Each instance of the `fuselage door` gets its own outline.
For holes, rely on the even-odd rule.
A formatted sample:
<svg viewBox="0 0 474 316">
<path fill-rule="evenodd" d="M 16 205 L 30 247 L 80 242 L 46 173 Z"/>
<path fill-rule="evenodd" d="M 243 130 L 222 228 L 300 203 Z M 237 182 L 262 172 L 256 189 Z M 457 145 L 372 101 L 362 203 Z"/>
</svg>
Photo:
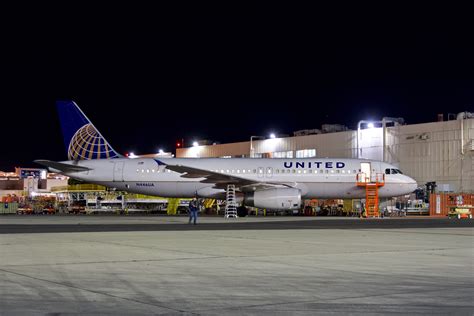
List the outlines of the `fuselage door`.
<svg viewBox="0 0 474 316">
<path fill-rule="evenodd" d="M 123 176 L 124 162 L 115 162 L 114 165 L 114 171 L 113 180 L 114 182 L 123 181 Z"/>
<path fill-rule="evenodd" d="M 266 177 L 272 177 L 273 175 L 273 168 L 271 167 L 267 167 L 266 170 Z"/>
<path fill-rule="evenodd" d="M 361 162 L 360 168 L 361 170 L 362 177 L 364 178 L 363 182 L 370 182 L 371 176 L 371 163 L 369 162 Z"/>
</svg>

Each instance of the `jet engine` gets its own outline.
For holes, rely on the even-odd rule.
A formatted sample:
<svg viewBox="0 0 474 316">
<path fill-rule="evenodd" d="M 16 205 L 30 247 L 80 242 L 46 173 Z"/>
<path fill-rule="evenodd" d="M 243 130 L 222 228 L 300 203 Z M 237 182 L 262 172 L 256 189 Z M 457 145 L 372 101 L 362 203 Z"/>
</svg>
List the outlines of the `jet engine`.
<svg viewBox="0 0 474 316">
<path fill-rule="evenodd" d="M 301 205 L 301 193 L 299 189 L 289 188 L 275 188 L 273 189 L 257 190 L 257 191 L 246 193 L 244 199 L 244 205 L 258 208 L 279 209 L 289 210 L 294 209 L 299 209 Z"/>
</svg>

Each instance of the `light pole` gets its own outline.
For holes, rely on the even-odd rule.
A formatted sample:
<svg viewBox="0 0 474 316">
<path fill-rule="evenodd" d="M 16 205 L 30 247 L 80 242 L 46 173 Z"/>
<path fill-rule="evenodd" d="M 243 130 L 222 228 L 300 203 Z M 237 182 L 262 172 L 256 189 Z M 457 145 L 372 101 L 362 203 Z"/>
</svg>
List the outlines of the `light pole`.
<svg viewBox="0 0 474 316">
<path fill-rule="evenodd" d="M 250 158 L 254 158 L 253 155 L 254 157 L 254 153 L 253 142 L 252 142 L 254 137 L 261 137 L 259 136 L 254 135 L 250 137 Z"/>
<path fill-rule="evenodd" d="M 397 118 L 383 117 L 382 121 L 372 121 L 362 120 L 358 122 L 357 129 L 357 153 L 356 157 L 360 159 L 360 136 L 361 126 L 362 124 L 366 124 L 368 128 L 373 128 L 375 127 L 374 123 L 381 123 L 382 125 L 382 160 L 384 163 L 387 159 L 386 150 L 387 145 L 386 144 L 387 124 L 385 123 L 390 122 L 396 124 L 403 124 L 404 121 L 403 118 Z"/>
<path fill-rule="evenodd" d="M 254 151 L 253 142 L 253 138 L 261 138 L 265 139 L 265 137 L 263 136 L 254 135 L 250 137 L 250 158 L 254 158 Z M 272 139 L 275 139 L 276 137 L 277 136 L 273 133 L 272 133 L 268 136 Z"/>
<path fill-rule="evenodd" d="M 254 151 L 253 142 L 253 138 L 264 138 L 264 136 L 254 135 L 250 137 L 250 158 L 254 158 Z"/>
</svg>

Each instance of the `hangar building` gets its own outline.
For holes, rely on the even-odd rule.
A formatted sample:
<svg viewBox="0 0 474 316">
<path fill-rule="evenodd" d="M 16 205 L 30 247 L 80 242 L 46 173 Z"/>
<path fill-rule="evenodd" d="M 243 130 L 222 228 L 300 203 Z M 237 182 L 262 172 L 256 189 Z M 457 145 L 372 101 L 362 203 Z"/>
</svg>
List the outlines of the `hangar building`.
<svg viewBox="0 0 474 316">
<path fill-rule="evenodd" d="M 394 164 L 405 173 L 415 179 L 421 187 L 428 182 L 436 182 L 438 192 L 463 192 L 470 193 L 474 192 L 474 113 L 462 112 L 445 121 L 442 116 L 435 122 L 405 125 L 402 118 L 384 118 L 380 121 L 359 121 L 357 130 L 349 130 L 341 125 L 323 125 L 321 129 L 306 130 L 294 132 L 294 136 L 267 138 L 260 136 L 251 136 L 249 141 L 221 144 L 202 145 L 195 143 L 193 147 L 177 149 L 176 157 L 195 157 L 199 158 L 212 157 L 229 158 L 233 157 L 276 158 L 336 157 L 343 158 L 362 158 L 379 160 Z"/>
</svg>

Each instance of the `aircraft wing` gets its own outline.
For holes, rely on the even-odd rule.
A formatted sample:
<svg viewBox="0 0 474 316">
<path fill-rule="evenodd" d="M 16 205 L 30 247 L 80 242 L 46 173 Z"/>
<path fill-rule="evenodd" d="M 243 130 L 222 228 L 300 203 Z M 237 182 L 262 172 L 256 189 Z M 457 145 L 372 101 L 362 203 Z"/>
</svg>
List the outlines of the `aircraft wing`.
<svg viewBox="0 0 474 316">
<path fill-rule="evenodd" d="M 226 174 L 182 165 L 172 165 L 166 164 L 156 159 L 159 165 L 165 165 L 166 169 L 181 173 L 181 177 L 186 178 L 204 178 L 200 183 L 210 183 L 214 184 L 214 188 L 221 189 L 226 189 L 228 184 L 233 184 L 242 190 L 240 191 L 254 191 L 258 189 L 262 189 L 280 187 L 293 187 L 291 184 L 275 183 L 263 181 L 257 181 L 243 178 L 239 176 Z"/>
<path fill-rule="evenodd" d="M 35 160 L 34 162 L 53 169 L 57 170 L 61 172 L 78 172 L 91 170 L 92 169 L 82 166 L 80 166 L 71 164 L 56 162 L 48 160 Z"/>
</svg>

